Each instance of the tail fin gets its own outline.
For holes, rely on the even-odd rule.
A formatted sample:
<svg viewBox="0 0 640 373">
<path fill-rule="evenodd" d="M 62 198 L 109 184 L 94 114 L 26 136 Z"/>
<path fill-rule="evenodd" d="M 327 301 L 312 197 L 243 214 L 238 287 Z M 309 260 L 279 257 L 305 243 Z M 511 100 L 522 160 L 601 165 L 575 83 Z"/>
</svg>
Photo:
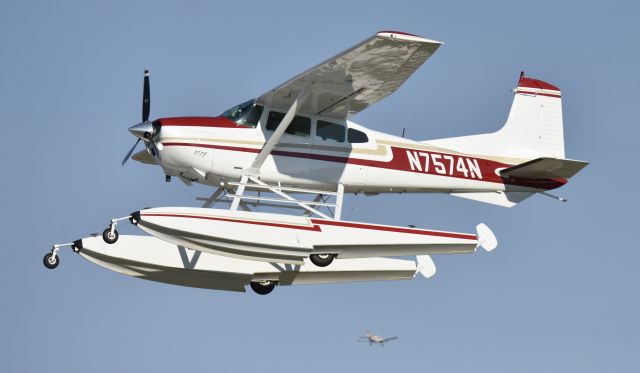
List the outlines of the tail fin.
<svg viewBox="0 0 640 373">
<path fill-rule="evenodd" d="M 529 159 L 544 157 L 565 158 L 561 98 L 560 89 L 543 81 L 526 77 L 522 71 L 519 81 L 518 86 L 514 91 L 514 98 L 510 112 L 505 125 L 499 130 L 493 133 L 426 141 L 430 144 L 447 148 L 452 148 L 467 153 L 477 155 L 488 155 L 508 158 Z"/>
</svg>

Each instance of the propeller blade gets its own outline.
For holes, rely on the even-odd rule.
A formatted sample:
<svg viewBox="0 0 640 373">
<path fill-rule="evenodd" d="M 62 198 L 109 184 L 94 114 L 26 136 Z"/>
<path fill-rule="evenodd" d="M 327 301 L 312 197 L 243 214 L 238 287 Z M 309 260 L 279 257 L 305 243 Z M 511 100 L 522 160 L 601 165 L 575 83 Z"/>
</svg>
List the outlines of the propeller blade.
<svg viewBox="0 0 640 373">
<path fill-rule="evenodd" d="M 145 68 L 144 77 L 143 97 L 142 116 L 142 122 L 147 122 L 149 117 L 150 111 L 150 93 L 149 74 L 149 70 Z"/>
<path fill-rule="evenodd" d="M 150 141 L 145 143 L 148 144 L 151 146 L 152 150 L 152 155 L 157 158 L 160 159 L 160 154 L 156 145 L 155 141 Z"/>
<path fill-rule="evenodd" d="M 129 151 L 124 158 L 122 162 L 122 167 L 127 162 L 133 152 L 140 141 L 142 139 L 138 138 L 134 145 Z"/>
</svg>

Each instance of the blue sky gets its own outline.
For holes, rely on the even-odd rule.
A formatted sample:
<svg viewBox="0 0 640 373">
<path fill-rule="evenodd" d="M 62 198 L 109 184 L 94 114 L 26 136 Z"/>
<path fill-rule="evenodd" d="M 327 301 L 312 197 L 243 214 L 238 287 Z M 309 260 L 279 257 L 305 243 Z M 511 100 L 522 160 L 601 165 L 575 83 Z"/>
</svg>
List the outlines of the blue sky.
<svg viewBox="0 0 640 373">
<path fill-rule="evenodd" d="M 323 372 L 330 370 L 481 372 L 600 371 L 637 372 L 640 367 L 639 249 L 635 235 L 638 219 L 638 102 L 638 10 L 634 2 L 388 2 L 272 2 L 4 1 L 0 2 L 0 153 L 3 163 L 0 220 L 5 260 L 0 275 L 0 371 L 111 371 L 155 370 L 290 371 Z M 495 252 L 435 258 L 438 274 L 429 280 L 281 288 L 268 297 L 184 288 L 144 281 L 110 272 L 65 251 L 57 271 L 47 271 L 40 261 L 52 243 L 72 240 L 103 229 L 108 219 L 145 206 L 195 205 L 194 197 L 208 193 L 205 187 L 164 182 L 162 170 L 132 162 L 122 169 L 120 161 L 135 139 L 125 129 L 139 121 L 143 69 L 151 68 L 152 117 L 217 114 L 230 106 L 260 94 L 296 74 L 382 29 L 407 31 L 446 43 L 397 93 L 357 115 L 353 120 L 374 129 L 399 134 L 405 126 L 408 138 L 427 139 L 494 131 L 505 122 L 520 69 L 562 88 L 567 157 L 592 163 L 557 193 L 570 199 L 564 204 L 537 195 L 511 210 L 440 195 L 356 197 L 344 207 L 349 219 L 468 232 L 481 220 L 493 228 L 501 244 Z M 382 349 L 354 342 L 367 329 L 401 338 Z"/>
</svg>

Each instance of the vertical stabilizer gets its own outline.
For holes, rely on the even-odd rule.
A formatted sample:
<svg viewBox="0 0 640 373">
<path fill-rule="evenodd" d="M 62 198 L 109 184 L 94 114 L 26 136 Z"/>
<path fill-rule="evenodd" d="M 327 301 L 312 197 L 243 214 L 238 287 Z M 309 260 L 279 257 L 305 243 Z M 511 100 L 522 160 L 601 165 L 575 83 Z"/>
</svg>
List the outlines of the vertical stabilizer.
<svg viewBox="0 0 640 373">
<path fill-rule="evenodd" d="M 512 147 L 520 147 L 526 152 L 531 152 L 532 156 L 540 157 L 544 156 L 560 158 L 565 158 L 564 146 L 561 95 L 559 88 L 540 80 L 525 77 L 522 72 L 518 86 L 515 90 L 514 100 L 506 123 L 503 128 L 495 134 L 501 136 L 503 141 L 510 142 Z M 516 148 L 508 152 L 519 153 Z"/>
<path fill-rule="evenodd" d="M 511 158 L 528 159 L 542 157 L 565 158 L 561 95 L 560 89 L 550 84 L 540 80 L 526 77 L 522 72 L 518 84 L 514 91 L 514 97 L 510 112 L 505 125 L 499 130 L 493 133 L 426 141 L 427 143 L 464 152 L 470 154 L 495 156 Z"/>
</svg>

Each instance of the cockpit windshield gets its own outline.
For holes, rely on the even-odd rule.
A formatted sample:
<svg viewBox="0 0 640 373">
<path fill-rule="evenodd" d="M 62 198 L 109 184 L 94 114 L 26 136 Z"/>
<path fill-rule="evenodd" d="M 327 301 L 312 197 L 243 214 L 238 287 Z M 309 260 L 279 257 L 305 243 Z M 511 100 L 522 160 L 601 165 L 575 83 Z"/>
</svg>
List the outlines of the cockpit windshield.
<svg viewBox="0 0 640 373">
<path fill-rule="evenodd" d="M 235 106 L 227 110 L 220 115 L 233 121 L 237 124 L 243 126 L 255 128 L 259 121 L 263 111 L 263 106 L 255 104 L 255 100 L 251 100 Z"/>
</svg>

